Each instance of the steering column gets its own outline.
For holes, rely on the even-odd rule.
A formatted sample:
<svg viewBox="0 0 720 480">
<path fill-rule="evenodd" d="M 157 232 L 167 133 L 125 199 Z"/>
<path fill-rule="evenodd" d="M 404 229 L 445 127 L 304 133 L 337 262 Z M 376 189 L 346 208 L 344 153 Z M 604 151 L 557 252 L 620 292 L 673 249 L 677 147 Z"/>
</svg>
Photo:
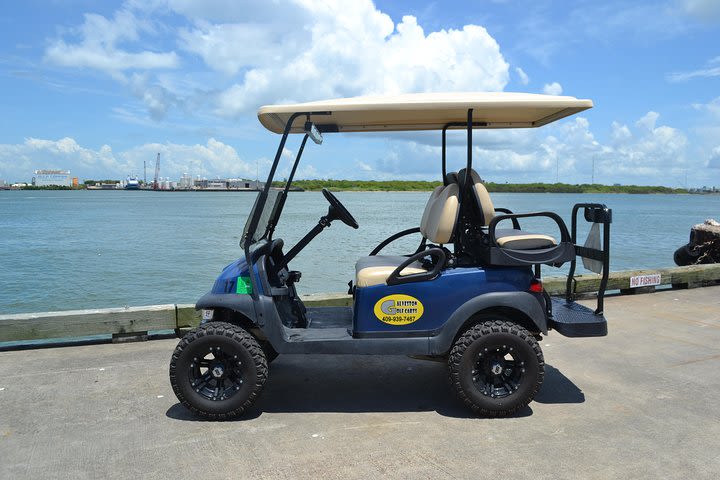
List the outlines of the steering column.
<svg viewBox="0 0 720 480">
<path fill-rule="evenodd" d="M 322 192 L 326 199 L 330 204 L 326 215 L 320 218 L 317 224 L 294 246 L 285 255 L 280 263 L 275 266 L 276 272 L 287 266 L 291 260 L 313 240 L 324 228 L 329 227 L 332 221 L 339 220 L 355 229 L 359 227 L 358 223 L 341 202 L 328 190 L 323 188 Z"/>
</svg>

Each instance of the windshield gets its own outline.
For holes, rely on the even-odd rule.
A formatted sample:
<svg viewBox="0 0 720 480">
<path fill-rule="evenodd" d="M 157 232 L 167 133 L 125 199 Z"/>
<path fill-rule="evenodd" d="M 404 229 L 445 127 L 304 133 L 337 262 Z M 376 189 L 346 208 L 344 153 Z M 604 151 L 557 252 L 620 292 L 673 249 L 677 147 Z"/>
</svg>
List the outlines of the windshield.
<svg viewBox="0 0 720 480">
<path fill-rule="evenodd" d="M 275 228 L 271 223 L 272 219 L 275 218 L 274 212 L 281 207 L 281 200 L 284 196 L 283 189 L 270 189 L 267 193 L 266 201 L 262 202 L 260 201 L 265 192 L 260 192 L 257 196 L 255 202 L 245 225 L 241 239 L 240 245 L 243 249 L 255 243 L 259 240 L 265 237 Z M 257 225 L 252 232 L 253 219 L 256 217 L 258 208 L 262 208 L 257 221 Z M 263 204 L 259 207 L 260 202 Z"/>
</svg>

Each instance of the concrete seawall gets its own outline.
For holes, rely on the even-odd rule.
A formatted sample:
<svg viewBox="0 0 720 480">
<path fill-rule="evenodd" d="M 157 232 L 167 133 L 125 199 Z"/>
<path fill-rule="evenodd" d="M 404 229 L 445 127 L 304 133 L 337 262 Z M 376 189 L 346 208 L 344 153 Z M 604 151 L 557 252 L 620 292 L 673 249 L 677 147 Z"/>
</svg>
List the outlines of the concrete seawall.
<svg viewBox="0 0 720 480">
<path fill-rule="evenodd" d="M 195 310 L 193 304 L 169 304 L 137 307 L 96 309 L 5 315 L 0 315 L 0 349 L 3 342 L 21 342 L 41 340 L 65 339 L 98 335 L 111 335 L 115 341 L 147 339 L 149 333 L 184 329 L 196 326 L 200 323 L 200 313 Z M 612 272 L 609 277 L 608 290 L 624 294 L 647 293 L 655 290 L 656 286 L 643 286 L 631 289 L 631 278 L 652 277 L 659 280 L 658 287 L 675 288 L 692 288 L 720 283 L 720 265 L 697 265 L 693 266 L 651 270 Z M 341 293 L 303 295 L 303 301 L 310 306 L 344 306 L 352 304 L 352 296 Z M 581 296 L 597 292 L 600 282 L 600 275 L 577 275 L 573 287 L 575 295 Z M 564 295 L 566 286 L 565 277 L 548 277 L 544 279 L 545 289 L 552 295 Z"/>
</svg>

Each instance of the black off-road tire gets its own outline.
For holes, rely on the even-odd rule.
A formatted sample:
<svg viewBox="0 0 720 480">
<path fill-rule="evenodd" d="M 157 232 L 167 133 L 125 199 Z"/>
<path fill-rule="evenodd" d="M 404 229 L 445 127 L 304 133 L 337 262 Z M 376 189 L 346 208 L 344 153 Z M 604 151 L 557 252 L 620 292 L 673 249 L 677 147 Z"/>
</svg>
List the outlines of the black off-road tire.
<svg viewBox="0 0 720 480">
<path fill-rule="evenodd" d="M 533 335 L 524 328 L 509 320 L 498 317 L 494 317 L 470 328 L 458 338 L 451 351 L 448 360 L 450 380 L 460 399 L 473 411 L 483 416 L 494 417 L 511 415 L 527 405 L 532 400 L 542 384 L 544 376 L 544 358 L 539 345 Z"/>
<path fill-rule="evenodd" d="M 257 340 L 247 331 L 236 325 L 223 322 L 209 322 L 190 331 L 181 340 L 173 353 L 169 370 L 171 386 L 179 401 L 194 414 L 210 420 L 225 420 L 235 418 L 243 414 L 254 402 L 261 392 L 268 377 L 268 364 L 264 352 Z M 220 378 L 215 378 L 213 372 L 222 371 Z M 202 371 L 202 364 L 206 370 Z M 213 370 L 219 366 L 220 370 Z"/>
<path fill-rule="evenodd" d="M 690 244 L 686 244 L 678 248 L 674 253 L 673 259 L 677 266 L 684 266 L 696 264 L 698 260 L 702 253 L 701 253 L 700 249 L 695 246 L 690 246 Z"/>
</svg>

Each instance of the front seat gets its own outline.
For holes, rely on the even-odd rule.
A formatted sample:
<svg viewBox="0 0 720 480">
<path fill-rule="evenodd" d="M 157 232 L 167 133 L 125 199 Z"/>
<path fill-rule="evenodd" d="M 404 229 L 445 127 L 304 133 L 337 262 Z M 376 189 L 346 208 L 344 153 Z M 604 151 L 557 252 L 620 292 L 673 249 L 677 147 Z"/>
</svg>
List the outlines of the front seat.
<svg viewBox="0 0 720 480">
<path fill-rule="evenodd" d="M 455 183 L 448 185 L 436 187 L 426 205 L 420 225 L 420 233 L 431 242 L 440 245 L 449 243 L 453 236 L 459 213 L 459 186 Z M 385 284 L 389 276 L 403 263 L 408 260 L 408 256 L 372 255 L 360 259 L 356 264 L 356 272 L 355 285 L 360 288 L 376 285 Z M 423 273 L 429 271 L 417 260 L 409 264 L 400 272 L 401 276 Z"/>
</svg>

